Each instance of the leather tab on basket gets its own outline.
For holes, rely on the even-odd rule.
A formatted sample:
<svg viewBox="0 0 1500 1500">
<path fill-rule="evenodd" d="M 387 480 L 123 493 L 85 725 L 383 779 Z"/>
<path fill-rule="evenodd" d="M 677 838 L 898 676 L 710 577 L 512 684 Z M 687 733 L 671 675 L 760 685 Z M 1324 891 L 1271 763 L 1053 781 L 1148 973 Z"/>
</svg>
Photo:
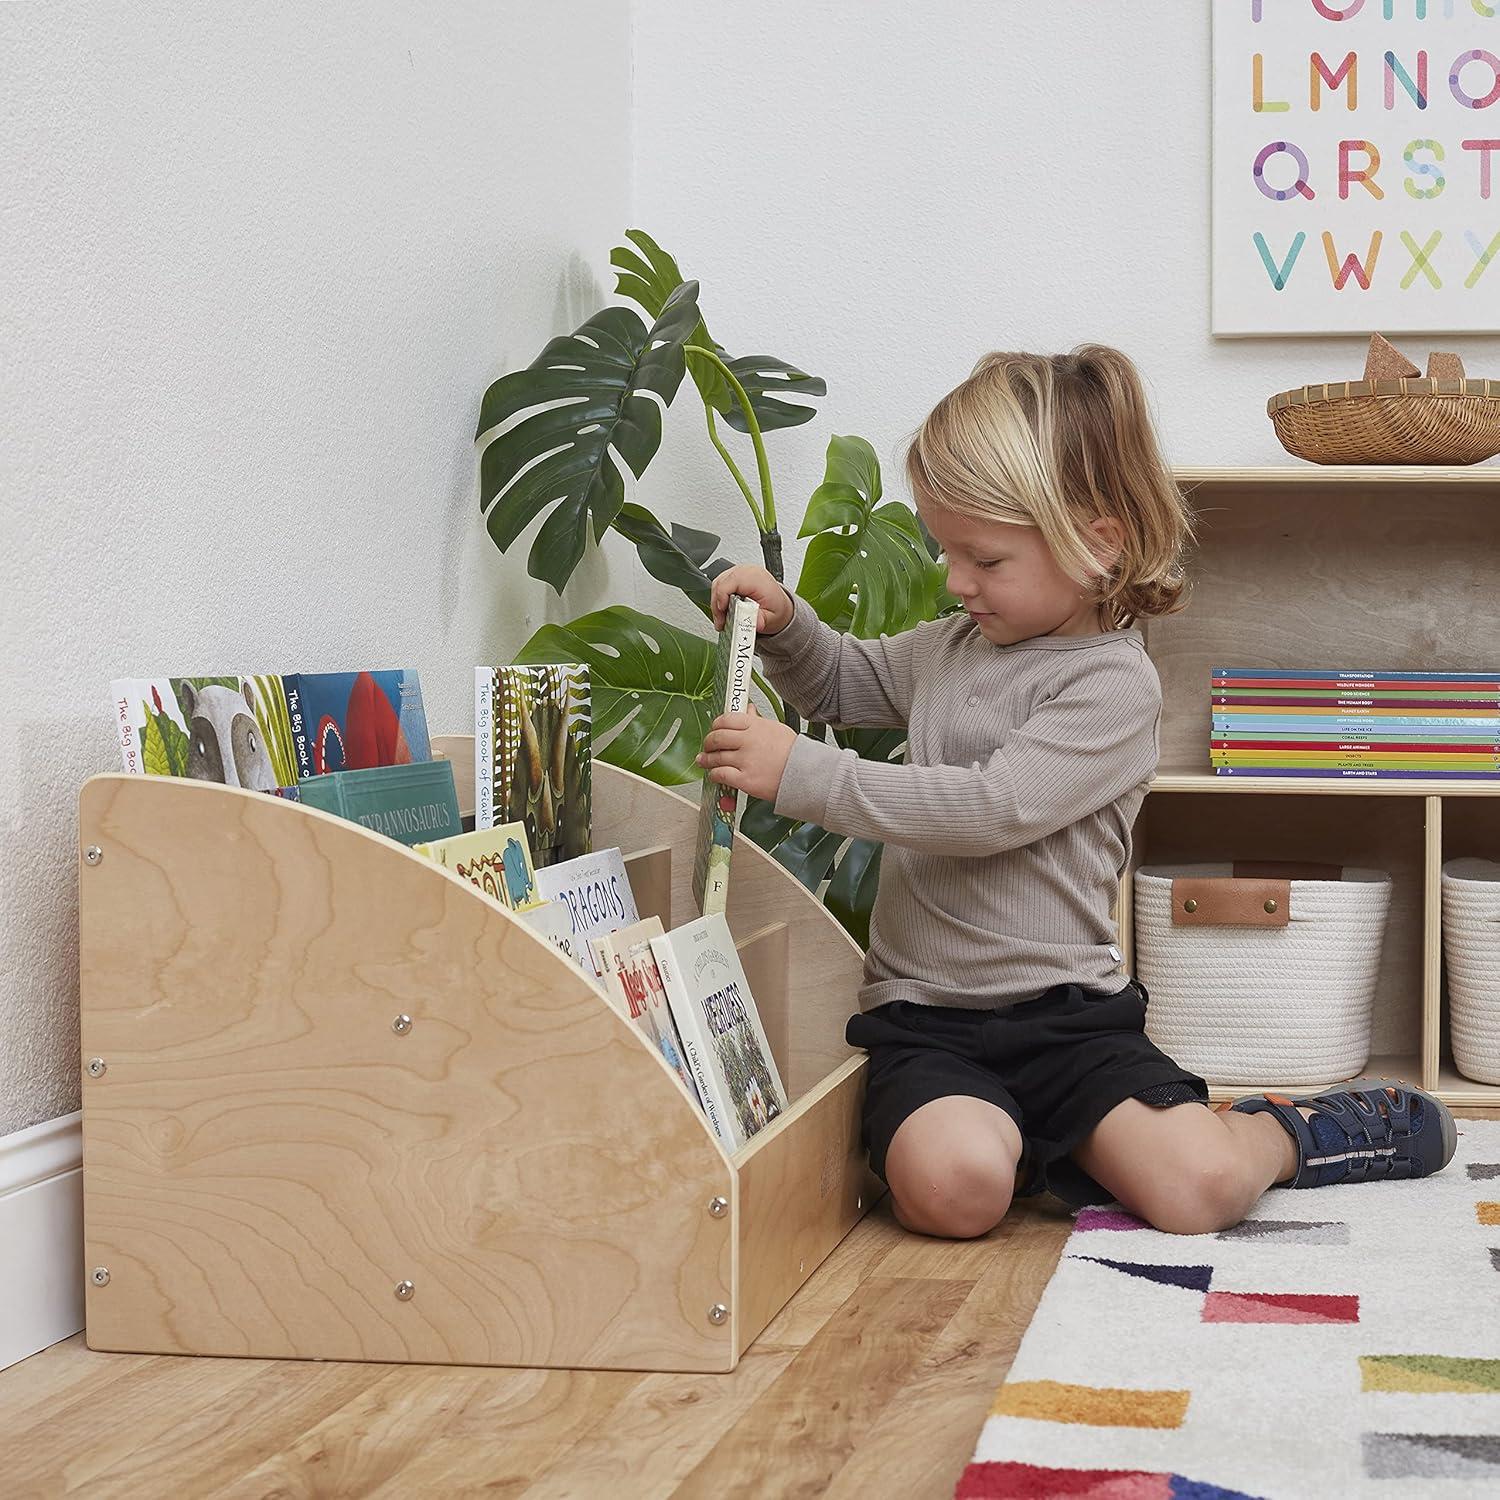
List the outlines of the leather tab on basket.
<svg viewBox="0 0 1500 1500">
<path fill-rule="evenodd" d="M 1429 356 L 1426 376 L 1431 379 L 1456 380 L 1462 381 L 1465 377 L 1461 356 L 1456 353 L 1431 352 Z"/>
<path fill-rule="evenodd" d="M 1369 381 L 1421 376 L 1421 369 L 1376 332 L 1371 337 L 1365 368 L 1364 379 Z"/>
<path fill-rule="evenodd" d="M 1233 876 L 1237 879 L 1306 880 L 1341 881 L 1343 877 L 1343 866 L 1310 862 L 1288 861 L 1234 861 L 1231 866 Z"/>
<path fill-rule="evenodd" d="M 1185 877 L 1172 880 L 1171 910 L 1173 926 L 1228 926 L 1273 928 L 1286 926 L 1289 920 L 1290 882 L 1286 880 Z"/>
</svg>

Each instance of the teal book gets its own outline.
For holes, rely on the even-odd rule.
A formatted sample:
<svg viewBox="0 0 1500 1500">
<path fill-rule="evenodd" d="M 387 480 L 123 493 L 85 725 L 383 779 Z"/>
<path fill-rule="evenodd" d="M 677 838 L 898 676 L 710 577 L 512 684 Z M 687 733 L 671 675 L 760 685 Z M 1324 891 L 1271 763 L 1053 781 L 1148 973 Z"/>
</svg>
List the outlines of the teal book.
<svg viewBox="0 0 1500 1500">
<path fill-rule="evenodd" d="M 408 846 L 456 836 L 463 832 L 451 761 L 438 760 L 326 773 L 302 779 L 296 787 L 298 801 L 365 826 Z"/>
</svg>

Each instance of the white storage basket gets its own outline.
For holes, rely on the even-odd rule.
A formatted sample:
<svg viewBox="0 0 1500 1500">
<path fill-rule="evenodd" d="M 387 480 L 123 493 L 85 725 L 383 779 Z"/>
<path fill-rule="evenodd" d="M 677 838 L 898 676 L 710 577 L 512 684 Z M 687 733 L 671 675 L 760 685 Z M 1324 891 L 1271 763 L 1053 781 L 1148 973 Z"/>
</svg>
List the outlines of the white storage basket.
<svg viewBox="0 0 1500 1500">
<path fill-rule="evenodd" d="M 1443 943 L 1448 975 L 1449 1015 L 1454 1065 L 1463 1076 L 1482 1083 L 1500 1084 L 1500 862 L 1470 858 L 1445 861 L 1441 873 Z"/>
<path fill-rule="evenodd" d="M 1149 993 L 1146 1034 L 1179 1064 L 1218 1084 L 1278 1085 L 1321 1084 L 1353 1077 L 1366 1066 L 1370 1049 L 1371 1019 L 1392 885 L 1387 872 L 1335 866 L 1208 863 L 1141 867 L 1135 874 L 1135 974 Z"/>
</svg>

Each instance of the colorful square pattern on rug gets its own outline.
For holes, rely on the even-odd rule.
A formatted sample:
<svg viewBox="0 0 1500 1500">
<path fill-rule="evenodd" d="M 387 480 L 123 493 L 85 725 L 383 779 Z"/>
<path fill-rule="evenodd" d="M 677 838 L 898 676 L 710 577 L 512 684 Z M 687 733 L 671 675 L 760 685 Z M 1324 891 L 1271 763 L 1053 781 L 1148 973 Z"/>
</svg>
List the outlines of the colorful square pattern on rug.
<svg viewBox="0 0 1500 1500">
<path fill-rule="evenodd" d="M 1338 1496 L 1500 1497 L 1500 1121 L 1460 1120 L 1457 1152 L 1446 1170 L 1429 1179 L 1269 1191 L 1243 1223 L 1216 1235 L 1162 1234 L 1120 1209 L 1082 1210 L 956 1490 L 957 1500 L 1325 1500 Z"/>
</svg>

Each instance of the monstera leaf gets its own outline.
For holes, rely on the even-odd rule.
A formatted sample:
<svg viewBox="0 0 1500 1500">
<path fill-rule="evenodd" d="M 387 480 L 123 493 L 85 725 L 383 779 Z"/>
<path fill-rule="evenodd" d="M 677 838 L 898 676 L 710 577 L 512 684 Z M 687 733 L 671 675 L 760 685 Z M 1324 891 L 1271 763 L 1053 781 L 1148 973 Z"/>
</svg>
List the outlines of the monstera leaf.
<svg viewBox="0 0 1500 1500">
<path fill-rule="evenodd" d="M 934 561 L 915 513 L 897 501 L 880 506 L 881 480 L 878 458 L 869 442 L 857 436 L 834 436 L 828 445 L 824 483 L 811 496 L 799 536 L 810 538 L 796 592 L 808 600 L 820 618 L 837 630 L 868 638 L 905 631 L 939 613 L 946 595 L 943 568 Z"/>
<path fill-rule="evenodd" d="M 643 565 L 652 576 L 683 591 L 704 614 L 711 616 L 711 582 L 716 574 L 731 565 L 726 559 L 714 556 L 721 539 L 714 534 L 672 523 L 670 531 L 644 506 L 633 502 L 623 505 L 613 527 L 635 544 Z"/>
<path fill-rule="evenodd" d="M 826 381 L 809 375 L 773 356 L 747 356 L 731 359 L 711 337 L 701 317 L 687 344 L 708 348 L 724 360 L 745 391 L 762 432 L 807 423 L 815 414 L 814 407 L 779 398 L 785 397 L 806 398 L 826 395 Z M 676 261 L 642 230 L 629 230 L 626 236 L 642 253 L 621 245 L 613 250 L 609 262 L 618 269 L 616 292 L 636 302 L 656 318 L 678 287 L 684 283 Z M 691 360 L 689 369 L 705 401 L 737 431 L 748 432 L 748 424 L 733 390 L 717 366 L 703 359 Z"/>
<path fill-rule="evenodd" d="M 499 377 L 484 394 L 476 442 L 519 413 L 542 407 L 484 446 L 481 459 L 481 505 L 491 537 L 503 552 L 546 507 L 557 504 L 534 538 L 527 571 L 561 591 L 584 553 L 590 516 L 596 545 L 625 503 L 623 480 L 610 452 L 615 451 L 639 478 L 661 444 L 661 408 L 673 400 L 684 373 L 683 343 L 698 323 L 697 282 L 683 282 L 671 291 L 649 331 L 633 309 L 612 306 L 598 313 L 573 334 L 554 338 L 528 368 Z"/>
<path fill-rule="evenodd" d="M 519 663 L 584 662 L 590 667 L 593 737 L 598 757 L 666 786 L 702 779 L 696 758 L 713 717 L 715 642 L 624 606 L 615 606 L 580 617 L 565 626 L 550 624 L 538 629 L 515 658 Z"/>
</svg>

